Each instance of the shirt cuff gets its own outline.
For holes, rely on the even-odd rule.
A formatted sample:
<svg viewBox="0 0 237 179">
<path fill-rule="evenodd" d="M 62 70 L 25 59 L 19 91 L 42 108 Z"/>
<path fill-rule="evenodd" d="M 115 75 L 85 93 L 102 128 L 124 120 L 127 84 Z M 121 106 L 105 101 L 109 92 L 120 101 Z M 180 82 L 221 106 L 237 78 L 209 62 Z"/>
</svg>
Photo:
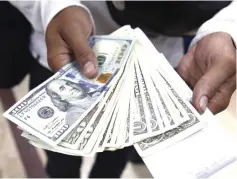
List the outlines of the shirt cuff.
<svg viewBox="0 0 237 179">
<path fill-rule="evenodd" d="M 231 36 L 233 41 L 235 44 L 236 47 L 237 43 L 237 2 L 232 2 L 230 5 L 223 9 L 218 13 L 211 19 L 207 21 L 198 29 L 197 34 L 193 40 L 192 41 L 189 48 L 190 48 L 193 46 L 200 40 L 204 37 L 210 34 L 218 32 L 223 32 L 227 33 Z"/>
<path fill-rule="evenodd" d="M 223 32 L 227 33 L 232 37 L 233 41 L 235 44 L 236 47 L 237 43 L 237 33 L 236 28 L 237 30 L 237 24 L 230 21 L 221 21 L 223 22 L 217 21 L 208 21 L 200 28 L 195 37 L 192 41 L 189 48 L 191 48 L 193 46 L 200 40 L 204 37 L 213 33 L 219 32 Z"/>
<path fill-rule="evenodd" d="M 59 0 L 55 2 L 56 1 L 50 0 L 52 1 L 42 1 L 42 4 L 40 4 L 44 7 L 41 7 L 42 11 L 41 12 L 42 20 L 44 31 L 45 33 L 50 21 L 61 11 L 66 8 L 70 6 L 78 6 L 84 8 L 88 13 L 90 17 L 91 21 L 93 25 L 93 34 L 95 34 L 95 24 L 92 16 L 88 8 L 82 4 L 81 4 L 79 0 Z"/>
</svg>

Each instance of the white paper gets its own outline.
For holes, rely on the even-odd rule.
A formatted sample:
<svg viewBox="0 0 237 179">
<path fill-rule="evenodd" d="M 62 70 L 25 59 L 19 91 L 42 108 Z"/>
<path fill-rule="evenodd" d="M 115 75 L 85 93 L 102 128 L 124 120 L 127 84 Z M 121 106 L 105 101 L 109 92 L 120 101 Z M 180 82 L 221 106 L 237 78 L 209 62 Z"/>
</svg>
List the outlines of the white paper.
<svg viewBox="0 0 237 179">
<path fill-rule="evenodd" d="M 173 178 L 182 179 L 194 179 L 207 178 L 212 179 L 212 175 L 228 165 L 236 161 L 237 153 L 237 146 L 236 148 L 237 141 L 224 130 L 214 118 L 210 119 L 206 119 L 209 121 L 207 127 L 201 131 L 178 143 L 172 146 L 167 149 L 162 151 L 158 151 L 157 154 L 148 157 L 143 159 L 146 165 L 154 178 L 161 179 L 175 179 Z"/>
</svg>

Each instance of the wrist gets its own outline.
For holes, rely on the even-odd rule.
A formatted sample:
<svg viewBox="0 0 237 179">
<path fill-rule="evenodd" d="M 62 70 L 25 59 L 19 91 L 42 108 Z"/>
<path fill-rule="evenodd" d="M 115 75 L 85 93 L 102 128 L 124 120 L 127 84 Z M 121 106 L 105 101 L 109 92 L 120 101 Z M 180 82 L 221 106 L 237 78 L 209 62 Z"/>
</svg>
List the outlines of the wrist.
<svg viewBox="0 0 237 179">
<path fill-rule="evenodd" d="M 75 6 L 73 5 L 67 7 L 62 10 L 56 15 L 54 17 L 50 22 L 47 29 L 46 33 L 56 32 L 62 35 L 66 35 L 69 27 L 70 25 L 70 28 L 78 28 L 78 24 L 80 26 L 82 31 L 77 35 L 82 35 L 87 37 L 88 38 L 92 35 L 94 31 L 93 26 L 94 26 L 92 18 L 90 16 L 89 12 L 83 8 L 79 6 Z"/>
<path fill-rule="evenodd" d="M 82 12 L 83 16 L 87 17 L 88 20 L 86 21 L 92 24 L 92 32 L 94 35 L 95 31 L 95 24 L 92 16 L 88 8 L 82 4 L 77 0 L 69 0 L 65 1 L 58 1 L 58 3 L 53 3 L 54 1 L 50 1 L 53 2 L 47 4 L 47 8 L 44 8 L 44 12 L 41 13 L 43 14 L 42 18 L 44 30 L 45 33 L 47 30 L 49 25 L 53 20 L 56 17 L 67 9 L 76 8 L 80 9 L 81 13 Z M 71 13 L 73 17 L 73 12 L 68 12 Z M 43 2 L 45 2 L 44 0 Z"/>
</svg>

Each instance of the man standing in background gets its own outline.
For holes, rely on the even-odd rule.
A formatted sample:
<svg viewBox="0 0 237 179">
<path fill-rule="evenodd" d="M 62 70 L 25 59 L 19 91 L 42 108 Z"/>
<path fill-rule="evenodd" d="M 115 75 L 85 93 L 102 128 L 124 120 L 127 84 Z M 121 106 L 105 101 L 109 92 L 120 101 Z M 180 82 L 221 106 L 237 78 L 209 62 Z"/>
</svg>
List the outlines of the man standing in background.
<svg viewBox="0 0 237 179">
<path fill-rule="evenodd" d="M 236 51 L 235 44 L 237 40 L 237 2 L 144 2 L 96 2 L 88 1 L 82 2 L 75 0 L 53 0 L 49 1 L 45 0 L 22 2 L 17 1 L 11 2 L 14 5 L 26 16 L 31 23 L 35 31 L 33 33 L 31 47 L 33 55 L 40 60 L 33 65 L 34 70 L 31 76 L 31 88 L 35 87 L 50 77 L 53 73 L 66 64 L 71 61 L 71 55 L 74 54 L 81 67 L 81 71 L 89 78 L 94 77 L 98 71 L 98 64 L 94 54 L 89 47 L 87 42 L 89 37 L 95 33 L 98 35 L 111 33 L 122 25 L 130 24 L 135 27 L 140 27 L 148 36 L 159 51 L 165 55 L 180 75 L 194 91 L 193 102 L 194 107 L 201 113 L 208 107 L 215 114 L 222 111 L 228 106 L 231 96 L 236 88 Z M 98 154 L 93 168 L 89 177 L 103 178 L 108 177 L 113 178 L 120 177 L 128 159 L 131 148 L 126 148 L 113 152 L 105 152 Z M 78 171 L 81 165 L 81 158 L 46 151 L 48 157 L 47 170 L 50 177 L 79 177 Z M 187 53 L 183 56 L 184 49 L 183 42 L 187 46 L 190 40 L 183 41 L 183 36 L 189 36 L 191 32 L 190 39 L 195 36 Z"/>
</svg>

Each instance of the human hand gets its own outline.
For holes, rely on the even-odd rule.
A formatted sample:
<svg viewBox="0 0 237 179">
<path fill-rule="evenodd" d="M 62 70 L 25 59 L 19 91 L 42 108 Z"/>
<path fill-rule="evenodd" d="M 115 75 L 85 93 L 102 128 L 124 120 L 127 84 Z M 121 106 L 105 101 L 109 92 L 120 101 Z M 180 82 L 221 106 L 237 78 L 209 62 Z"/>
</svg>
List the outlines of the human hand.
<svg viewBox="0 0 237 179">
<path fill-rule="evenodd" d="M 208 35 L 201 40 L 194 46 L 190 49 L 180 62 L 177 68 L 178 73 L 186 82 L 193 90 L 193 104 L 196 109 L 201 113 L 203 113 L 207 107 L 215 114 L 220 112 L 224 110 L 228 107 L 231 97 L 236 88 L 236 50 L 230 35 L 223 32 L 219 32 Z"/>
<path fill-rule="evenodd" d="M 52 19 L 47 28 L 46 33 L 46 37 L 47 53 L 48 63 L 50 67 L 54 72 L 58 70 L 71 61 L 72 57 L 75 57 L 75 60 L 80 64 L 80 69 L 87 77 L 92 78 L 96 76 L 98 71 L 98 65 L 96 57 L 92 50 L 88 44 L 88 39 L 92 33 L 93 29 L 93 25 L 89 15 L 82 7 L 75 6 L 71 6 L 64 9 L 60 12 Z"/>
</svg>

